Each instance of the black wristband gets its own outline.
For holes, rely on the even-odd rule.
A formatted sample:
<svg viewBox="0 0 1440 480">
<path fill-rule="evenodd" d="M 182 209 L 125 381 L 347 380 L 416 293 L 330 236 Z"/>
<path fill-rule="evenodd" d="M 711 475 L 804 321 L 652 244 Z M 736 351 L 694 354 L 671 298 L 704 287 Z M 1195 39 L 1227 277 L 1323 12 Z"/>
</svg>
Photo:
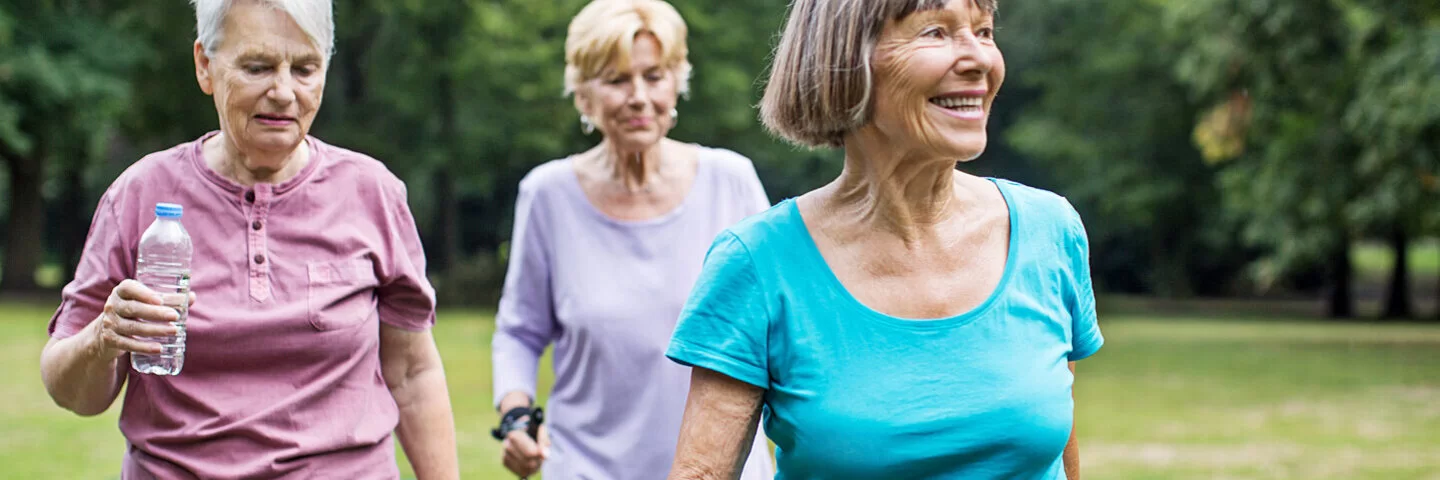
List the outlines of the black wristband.
<svg viewBox="0 0 1440 480">
<path fill-rule="evenodd" d="M 543 412 L 542 408 L 520 407 L 515 407 L 504 413 L 501 418 L 499 426 L 491 430 L 492 437 L 498 440 L 502 440 L 511 432 L 516 430 L 525 429 L 528 435 L 535 439 L 538 434 L 538 428 L 543 422 Z"/>
</svg>

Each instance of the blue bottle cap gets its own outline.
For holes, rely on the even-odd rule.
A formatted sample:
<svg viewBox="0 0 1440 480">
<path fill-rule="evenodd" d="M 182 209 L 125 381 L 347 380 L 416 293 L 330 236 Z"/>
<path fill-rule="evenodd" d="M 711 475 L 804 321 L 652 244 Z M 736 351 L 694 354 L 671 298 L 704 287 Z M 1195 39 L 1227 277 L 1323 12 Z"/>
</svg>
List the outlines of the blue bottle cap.
<svg viewBox="0 0 1440 480">
<path fill-rule="evenodd" d="M 166 203 L 157 203 L 155 209 L 155 216 L 162 218 L 180 218 L 183 213 L 183 208 L 180 204 Z"/>
</svg>

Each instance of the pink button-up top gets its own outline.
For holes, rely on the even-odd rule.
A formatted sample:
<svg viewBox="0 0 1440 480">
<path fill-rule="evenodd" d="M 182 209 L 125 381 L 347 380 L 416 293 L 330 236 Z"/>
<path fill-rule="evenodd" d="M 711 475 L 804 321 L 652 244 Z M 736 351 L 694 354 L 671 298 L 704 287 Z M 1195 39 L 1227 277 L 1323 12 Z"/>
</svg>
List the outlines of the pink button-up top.
<svg viewBox="0 0 1440 480">
<path fill-rule="evenodd" d="M 131 166 L 107 189 L 96 210 L 79 267 L 48 327 L 53 338 L 70 337 L 97 317 L 112 289 L 123 279 L 134 278 L 138 239 L 153 220 L 156 202 L 180 203 L 185 208 L 182 222 L 194 242 L 191 287 L 198 297 L 188 316 L 186 361 L 180 376 L 143 375 L 130 370 L 119 426 L 129 445 L 122 478 L 398 478 L 391 436 L 399 413 L 382 377 L 379 350 L 380 324 L 418 332 L 434 325 L 434 293 L 425 276 L 425 260 L 402 182 L 373 158 L 307 138 L 311 159 L 296 177 L 279 184 L 238 185 L 211 170 L 202 159 L 201 146 L 212 134 L 148 156 Z"/>
</svg>

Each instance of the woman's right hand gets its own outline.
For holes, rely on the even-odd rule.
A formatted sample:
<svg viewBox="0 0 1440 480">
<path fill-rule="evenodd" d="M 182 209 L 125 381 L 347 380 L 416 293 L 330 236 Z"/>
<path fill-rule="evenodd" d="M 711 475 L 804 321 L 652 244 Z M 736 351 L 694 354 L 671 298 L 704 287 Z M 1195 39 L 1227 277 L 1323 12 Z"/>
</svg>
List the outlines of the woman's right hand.
<svg viewBox="0 0 1440 480">
<path fill-rule="evenodd" d="M 162 337 L 176 334 L 178 329 L 170 324 L 178 319 L 178 312 L 173 308 L 164 306 L 159 295 L 136 280 L 128 279 L 123 281 L 113 289 L 104 306 L 95 331 L 94 344 L 102 358 L 113 359 L 126 353 L 161 354 L 161 345 L 150 341 L 137 339 L 136 337 Z M 194 293 L 189 297 L 193 304 Z"/>
<path fill-rule="evenodd" d="M 538 472 L 544 460 L 548 458 L 550 443 L 546 426 L 542 424 L 538 429 L 538 439 L 533 439 L 523 430 L 516 430 L 509 432 L 503 442 L 503 463 L 506 468 L 521 478 L 526 478 Z"/>
</svg>

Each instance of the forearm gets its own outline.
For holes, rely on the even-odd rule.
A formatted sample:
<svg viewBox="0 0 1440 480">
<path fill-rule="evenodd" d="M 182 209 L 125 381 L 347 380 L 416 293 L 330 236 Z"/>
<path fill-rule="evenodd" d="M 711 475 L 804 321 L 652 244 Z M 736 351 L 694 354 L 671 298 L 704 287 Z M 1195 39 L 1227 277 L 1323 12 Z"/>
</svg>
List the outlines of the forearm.
<svg viewBox="0 0 1440 480">
<path fill-rule="evenodd" d="M 737 423 L 742 422 L 750 427 L 739 431 L 731 430 L 711 431 L 704 427 L 689 425 L 683 426 L 674 467 L 668 478 L 675 480 L 707 480 L 738 479 L 751 450 L 758 425 L 756 415 L 733 415 L 724 421 Z"/>
<path fill-rule="evenodd" d="M 1063 451 L 1062 458 L 1067 480 L 1080 480 L 1080 464 L 1078 442 L 1077 427 L 1072 420 L 1072 430 L 1066 446 Z M 1072 376 L 1074 375 L 1076 363 L 1072 361 L 1067 364 Z M 1072 392 L 1072 402 L 1073 400 L 1073 390 Z"/>
<path fill-rule="evenodd" d="M 397 388 L 391 388 L 399 409 L 399 423 L 396 434 L 419 480 L 459 478 L 454 423 L 443 368 L 436 366 L 409 377 Z"/>
<path fill-rule="evenodd" d="M 88 416 L 102 414 L 114 401 L 123 385 L 125 372 L 121 361 L 125 356 L 105 352 L 97 340 L 98 320 L 92 322 L 79 332 L 67 338 L 50 341 L 42 351 L 41 360 L 41 376 L 46 389 L 56 404 L 79 415 Z"/>
<path fill-rule="evenodd" d="M 1079 451 L 1077 437 L 1072 428 L 1072 432 L 1068 442 L 1063 452 L 1063 462 L 1067 480 L 1080 480 Z"/>
</svg>

